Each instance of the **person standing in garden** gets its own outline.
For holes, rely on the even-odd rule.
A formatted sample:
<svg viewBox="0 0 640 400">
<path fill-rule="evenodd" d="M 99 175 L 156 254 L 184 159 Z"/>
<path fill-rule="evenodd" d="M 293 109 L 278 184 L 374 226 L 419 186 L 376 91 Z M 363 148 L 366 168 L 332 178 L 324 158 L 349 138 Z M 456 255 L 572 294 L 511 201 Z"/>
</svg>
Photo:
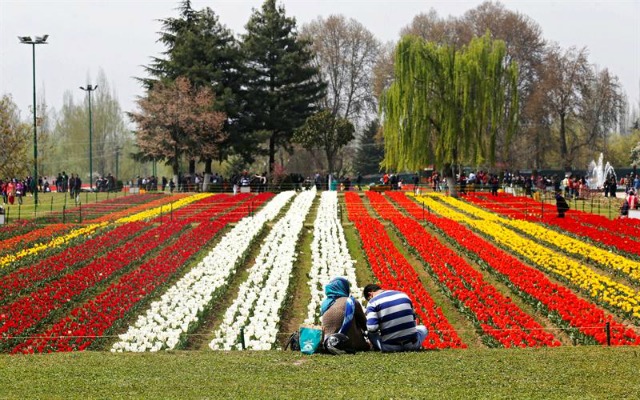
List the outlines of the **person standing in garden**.
<svg viewBox="0 0 640 400">
<path fill-rule="evenodd" d="M 384 352 L 394 352 L 420 350 L 428 332 L 425 326 L 417 324 L 412 302 L 410 298 L 403 292 L 394 290 L 383 290 L 378 284 L 367 284 L 364 289 L 363 294 L 368 303 L 366 310 L 366 322 L 369 339 L 374 349 Z"/>
<path fill-rule="evenodd" d="M 23 203 L 23 197 L 25 193 L 25 186 L 23 182 L 19 180 L 18 180 L 16 184 L 16 196 L 18 203 L 18 204 L 22 205 Z"/>
<path fill-rule="evenodd" d="M 569 210 L 569 206 L 566 200 L 562 195 L 560 191 L 557 191 L 555 196 L 558 215 L 556 216 L 559 218 L 564 218 L 564 214 Z"/>
<path fill-rule="evenodd" d="M 15 178 L 11 180 L 10 179 L 6 187 L 7 197 L 8 195 L 8 201 L 10 205 L 13 205 L 14 203 L 15 198 L 16 194 L 16 180 Z"/>
</svg>

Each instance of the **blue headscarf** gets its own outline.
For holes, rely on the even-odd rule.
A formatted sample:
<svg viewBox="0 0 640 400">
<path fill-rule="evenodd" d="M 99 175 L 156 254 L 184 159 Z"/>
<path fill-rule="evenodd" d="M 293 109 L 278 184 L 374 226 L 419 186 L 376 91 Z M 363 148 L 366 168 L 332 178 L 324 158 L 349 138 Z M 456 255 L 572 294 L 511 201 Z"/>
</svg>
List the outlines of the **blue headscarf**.
<svg viewBox="0 0 640 400">
<path fill-rule="evenodd" d="M 327 297 L 321 304 L 321 315 L 323 315 L 334 303 L 338 298 L 345 297 L 349 297 L 350 289 L 350 285 L 348 281 L 344 278 L 340 277 L 336 277 L 331 280 L 325 287 L 325 293 Z"/>
<path fill-rule="evenodd" d="M 345 334 L 347 333 L 353 320 L 355 312 L 355 299 L 349 295 L 350 291 L 350 283 L 344 278 L 338 277 L 331 280 L 325 287 L 325 293 L 327 297 L 323 302 L 321 306 L 321 316 L 335 303 L 336 299 L 343 297 L 348 297 L 345 306 L 345 313 L 342 325 L 339 332 Z"/>
</svg>

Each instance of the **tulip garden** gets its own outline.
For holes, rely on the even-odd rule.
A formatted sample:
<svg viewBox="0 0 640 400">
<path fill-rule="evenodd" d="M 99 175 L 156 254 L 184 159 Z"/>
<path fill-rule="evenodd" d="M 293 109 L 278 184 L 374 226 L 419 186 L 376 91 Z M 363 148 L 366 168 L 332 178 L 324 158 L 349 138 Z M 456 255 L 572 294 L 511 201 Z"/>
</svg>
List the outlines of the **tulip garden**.
<svg viewBox="0 0 640 400">
<path fill-rule="evenodd" d="M 52 214 L 38 224 L 19 221 L 0 227 L 0 352 L 10 354 L 84 351 L 141 352 L 193 349 L 212 351 L 281 349 L 286 338 L 300 324 L 319 324 L 324 284 L 337 275 L 350 280 L 353 294 L 362 304 L 362 286 L 376 281 L 386 288 L 402 290 L 412 298 L 418 320 L 429 329 L 423 349 L 514 348 L 594 345 L 640 346 L 640 220 L 616 220 L 571 209 L 563 219 L 556 217 L 553 209 L 530 198 L 476 193 L 455 199 L 438 193 L 371 192 L 318 192 L 314 189 L 300 192 L 223 194 L 143 194 L 108 200 L 83 207 L 81 218 Z"/>
</svg>

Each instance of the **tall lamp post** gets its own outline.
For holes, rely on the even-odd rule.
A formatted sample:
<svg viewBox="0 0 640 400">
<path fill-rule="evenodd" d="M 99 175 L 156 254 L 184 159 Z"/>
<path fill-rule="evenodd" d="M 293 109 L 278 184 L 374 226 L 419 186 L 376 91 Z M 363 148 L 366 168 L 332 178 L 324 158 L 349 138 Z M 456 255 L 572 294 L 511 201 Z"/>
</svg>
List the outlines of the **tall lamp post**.
<svg viewBox="0 0 640 400">
<path fill-rule="evenodd" d="M 91 92 L 96 90 L 98 87 L 97 85 L 93 86 L 89 83 L 86 88 L 81 86 L 80 89 L 84 91 L 88 92 L 89 108 L 89 152 L 90 174 L 89 180 L 90 186 L 90 191 L 93 191 L 92 184 L 93 175 L 92 172 L 92 115 L 91 96 Z"/>
<path fill-rule="evenodd" d="M 44 36 L 35 36 L 35 40 L 28 36 L 18 36 L 20 43 L 32 45 L 33 79 L 33 133 L 34 155 L 34 174 L 33 178 L 34 200 L 35 207 L 37 208 L 38 202 L 38 182 L 37 159 L 37 114 L 36 91 L 35 45 L 40 44 L 47 44 L 46 41 L 49 35 L 45 34 Z"/>
</svg>

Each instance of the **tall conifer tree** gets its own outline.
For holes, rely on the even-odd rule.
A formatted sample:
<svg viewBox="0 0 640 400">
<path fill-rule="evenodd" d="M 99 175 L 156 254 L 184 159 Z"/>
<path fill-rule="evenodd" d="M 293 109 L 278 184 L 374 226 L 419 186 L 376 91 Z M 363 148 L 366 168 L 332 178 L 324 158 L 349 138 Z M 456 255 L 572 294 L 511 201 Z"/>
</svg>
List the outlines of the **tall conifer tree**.
<svg viewBox="0 0 640 400">
<path fill-rule="evenodd" d="M 266 152 L 269 158 L 269 171 L 273 170 L 276 151 L 281 147 L 288 149 L 295 130 L 304 124 L 305 120 L 316 111 L 318 103 L 324 94 L 324 85 L 320 80 L 319 70 L 312 66 L 312 55 L 309 42 L 298 37 L 295 19 L 286 16 L 284 7 L 276 5 L 276 0 L 266 0 L 260 10 L 254 10 L 245 28 L 247 32 L 243 37 L 242 50 L 246 62 L 244 99 L 246 103 L 245 116 L 248 124 L 244 128 L 249 132 L 262 132 L 268 139 L 268 146 Z"/>
</svg>

